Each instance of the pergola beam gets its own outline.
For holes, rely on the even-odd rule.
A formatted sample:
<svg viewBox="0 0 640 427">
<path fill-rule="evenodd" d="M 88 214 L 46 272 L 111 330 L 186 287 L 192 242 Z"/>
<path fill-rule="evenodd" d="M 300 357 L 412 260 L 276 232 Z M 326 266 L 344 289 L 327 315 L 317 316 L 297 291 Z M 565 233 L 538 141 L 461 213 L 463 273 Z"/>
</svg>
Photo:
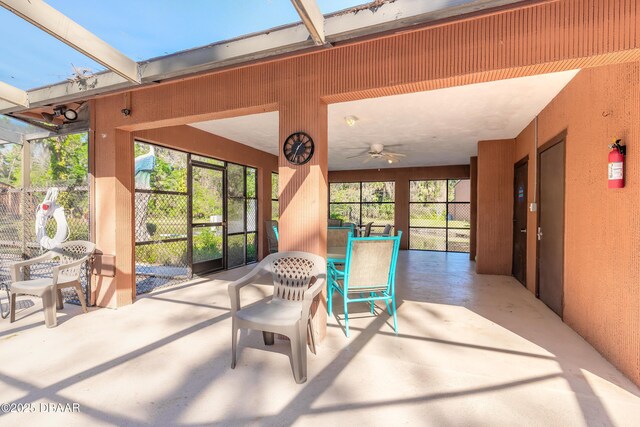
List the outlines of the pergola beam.
<svg viewBox="0 0 640 427">
<path fill-rule="evenodd" d="M 141 83 L 137 63 L 62 13 L 40 0 L 0 0 L 0 5 L 54 37 L 87 56 L 126 79 L 132 83 Z"/>
<path fill-rule="evenodd" d="M 0 145 L 7 144 L 7 143 L 12 144 L 23 144 L 23 139 L 22 135 L 16 132 L 3 128 L 0 123 Z"/>
<path fill-rule="evenodd" d="M 0 81 L 0 100 L 3 100 L 13 105 L 29 108 L 29 98 L 27 92 L 6 83 Z"/>
<path fill-rule="evenodd" d="M 324 45 L 325 43 L 324 18 L 315 0 L 290 0 L 298 13 L 316 45 Z"/>
</svg>

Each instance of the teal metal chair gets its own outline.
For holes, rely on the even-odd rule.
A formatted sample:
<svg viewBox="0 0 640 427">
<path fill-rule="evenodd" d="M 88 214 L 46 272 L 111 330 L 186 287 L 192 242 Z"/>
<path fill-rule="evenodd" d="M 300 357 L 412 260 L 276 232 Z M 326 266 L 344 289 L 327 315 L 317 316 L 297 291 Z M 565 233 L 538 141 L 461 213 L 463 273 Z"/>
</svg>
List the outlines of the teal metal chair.
<svg viewBox="0 0 640 427">
<path fill-rule="evenodd" d="M 372 315 L 374 312 L 375 302 L 380 300 L 385 302 L 388 313 L 393 316 L 394 330 L 397 336 L 398 331 L 396 309 L 395 280 L 397 260 L 402 232 L 400 230 L 395 237 L 369 237 L 357 238 L 349 237 L 344 270 L 340 270 L 335 263 L 329 263 L 328 304 L 329 315 L 333 314 L 333 295 L 335 290 L 343 296 L 345 328 L 346 336 L 349 337 L 348 304 L 356 302 L 369 302 Z"/>
<path fill-rule="evenodd" d="M 264 222 L 265 224 L 266 233 L 268 241 L 269 253 L 274 253 L 278 252 L 278 244 L 279 238 L 278 225 L 278 221 L 268 220 Z"/>
</svg>

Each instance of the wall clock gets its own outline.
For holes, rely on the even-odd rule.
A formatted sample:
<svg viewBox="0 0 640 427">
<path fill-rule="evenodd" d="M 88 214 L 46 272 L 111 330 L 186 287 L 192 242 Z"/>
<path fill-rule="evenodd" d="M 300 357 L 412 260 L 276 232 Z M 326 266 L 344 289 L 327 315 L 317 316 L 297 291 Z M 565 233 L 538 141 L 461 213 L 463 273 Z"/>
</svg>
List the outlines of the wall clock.
<svg viewBox="0 0 640 427">
<path fill-rule="evenodd" d="M 314 153 L 314 144 L 312 138 L 307 134 L 303 132 L 297 132 L 290 135 L 285 141 L 283 145 L 283 153 L 286 159 L 291 163 L 295 165 L 302 165 L 308 162 L 312 157 Z"/>
</svg>

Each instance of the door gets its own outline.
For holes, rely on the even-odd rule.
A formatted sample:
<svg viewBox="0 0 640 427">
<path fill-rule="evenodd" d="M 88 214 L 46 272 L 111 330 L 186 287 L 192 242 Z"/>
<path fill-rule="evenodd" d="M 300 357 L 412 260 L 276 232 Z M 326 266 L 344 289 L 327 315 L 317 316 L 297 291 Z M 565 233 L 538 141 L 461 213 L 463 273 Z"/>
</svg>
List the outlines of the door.
<svg viewBox="0 0 640 427">
<path fill-rule="evenodd" d="M 563 313 L 563 276 L 564 254 L 564 211 L 565 165 L 565 142 L 562 140 L 539 153 L 539 163 L 538 186 L 539 190 L 538 237 L 538 297 L 556 313 L 561 317 Z"/>
<path fill-rule="evenodd" d="M 512 274 L 521 284 L 526 285 L 527 226 L 527 192 L 528 162 L 526 158 L 515 165 L 514 182 L 514 207 L 513 230 L 513 247 Z"/>
<path fill-rule="evenodd" d="M 195 275 L 225 269 L 225 258 L 224 249 L 226 245 L 225 198 L 225 169 L 191 160 L 191 219 L 190 223 L 191 229 L 191 254 L 192 270 Z"/>
</svg>

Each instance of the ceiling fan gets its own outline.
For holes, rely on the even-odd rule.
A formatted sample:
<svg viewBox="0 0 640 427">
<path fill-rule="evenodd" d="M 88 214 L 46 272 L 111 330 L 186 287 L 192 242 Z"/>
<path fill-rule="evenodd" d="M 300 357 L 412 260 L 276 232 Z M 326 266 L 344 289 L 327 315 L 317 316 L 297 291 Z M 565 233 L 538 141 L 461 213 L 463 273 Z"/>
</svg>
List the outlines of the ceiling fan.
<svg viewBox="0 0 640 427">
<path fill-rule="evenodd" d="M 393 152 L 385 151 L 385 146 L 382 144 L 371 144 L 369 149 L 359 154 L 352 156 L 346 158 L 348 159 L 364 157 L 363 163 L 368 163 L 369 161 L 378 159 L 385 160 L 390 164 L 399 162 L 401 158 L 406 156 L 405 154 L 397 153 Z"/>
</svg>

